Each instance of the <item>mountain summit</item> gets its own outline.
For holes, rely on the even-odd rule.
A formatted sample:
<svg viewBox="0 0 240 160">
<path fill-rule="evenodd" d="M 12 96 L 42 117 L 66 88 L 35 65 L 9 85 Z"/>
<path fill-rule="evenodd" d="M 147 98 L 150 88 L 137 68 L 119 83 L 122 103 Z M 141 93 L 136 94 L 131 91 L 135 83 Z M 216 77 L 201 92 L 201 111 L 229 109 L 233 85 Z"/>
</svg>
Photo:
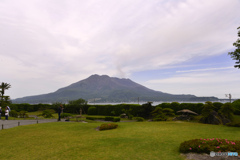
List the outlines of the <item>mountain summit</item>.
<svg viewBox="0 0 240 160">
<path fill-rule="evenodd" d="M 129 102 L 136 101 L 140 98 L 140 101 L 188 101 L 198 98 L 193 95 L 175 95 L 149 89 L 139 84 L 132 81 L 133 80 L 123 78 L 123 79 L 112 77 L 105 75 L 100 76 L 96 74 L 78 82 L 72 84 L 66 87 L 58 89 L 57 91 L 52 93 L 26 97 L 20 98 L 13 100 L 14 103 L 45 103 L 62 102 L 66 102 L 70 100 L 76 100 L 82 98 L 89 101 L 89 102 L 93 101 L 98 102 Z"/>
</svg>

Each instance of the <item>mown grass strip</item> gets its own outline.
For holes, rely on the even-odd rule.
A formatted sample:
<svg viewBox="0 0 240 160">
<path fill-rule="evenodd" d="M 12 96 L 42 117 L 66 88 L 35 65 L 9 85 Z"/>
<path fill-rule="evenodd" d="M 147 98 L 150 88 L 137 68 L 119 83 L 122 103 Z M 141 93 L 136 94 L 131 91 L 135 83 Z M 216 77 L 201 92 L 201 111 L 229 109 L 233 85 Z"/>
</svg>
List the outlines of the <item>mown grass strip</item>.
<svg viewBox="0 0 240 160">
<path fill-rule="evenodd" d="M 45 159 L 83 159 L 87 160 L 94 159 L 108 160 L 117 159 L 126 159 L 133 160 L 131 159 L 172 160 L 183 160 L 184 158 L 180 156 L 179 149 L 180 143 L 187 140 L 198 138 L 216 138 L 214 137 L 236 140 L 240 140 L 240 129 L 238 128 L 219 125 L 209 125 L 196 123 L 182 122 L 140 122 L 118 123 L 119 127 L 117 129 L 104 131 L 96 131 L 95 128 L 99 126 L 99 123 L 84 123 L 68 122 L 66 123 L 57 122 L 53 123 L 37 124 L 22 126 L 0 131 L 0 137 L 1 159 Z"/>
</svg>

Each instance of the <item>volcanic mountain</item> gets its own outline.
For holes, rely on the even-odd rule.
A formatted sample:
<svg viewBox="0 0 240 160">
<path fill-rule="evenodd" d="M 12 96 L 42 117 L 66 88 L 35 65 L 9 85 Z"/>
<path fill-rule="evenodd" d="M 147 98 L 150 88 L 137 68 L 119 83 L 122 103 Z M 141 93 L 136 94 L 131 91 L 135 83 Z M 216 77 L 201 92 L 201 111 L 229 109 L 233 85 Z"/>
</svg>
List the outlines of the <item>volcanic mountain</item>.
<svg viewBox="0 0 240 160">
<path fill-rule="evenodd" d="M 175 95 L 161 92 L 150 89 L 132 81 L 133 80 L 123 78 L 123 79 L 112 77 L 105 75 L 100 76 L 95 74 L 85 79 L 78 82 L 72 84 L 66 87 L 58 89 L 58 90 L 52 93 L 45 94 L 20 98 L 13 100 L 13 103 L 49 103 L 60 102 L 64 103 L 70 100 L 76 100 L 80 98 L 90 101 L 99 102 L 131 102 L 136 101 L 140 98 L 140 101 L 184 101 L 201 100 L 201 98 L 204 98 L 204 101 L 212 99 L 217 100 L 217 97 L 197 97 L 193 95 Z"/>
</svg>

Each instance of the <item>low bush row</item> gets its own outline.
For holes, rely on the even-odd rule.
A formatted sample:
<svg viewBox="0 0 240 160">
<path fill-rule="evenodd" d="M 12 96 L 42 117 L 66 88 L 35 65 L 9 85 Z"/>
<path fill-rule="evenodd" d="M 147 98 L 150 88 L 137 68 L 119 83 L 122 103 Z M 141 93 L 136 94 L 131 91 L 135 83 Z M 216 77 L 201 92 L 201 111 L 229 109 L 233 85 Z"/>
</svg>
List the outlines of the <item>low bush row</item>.
<svg viewBox="0 0 240 160">
<path fill-rule="evenodd" d="M 33 104 L 24 103 L 20 104 L 11 104 L 9 105 L 12 111 L 13 110 L 14 110 L 18 112 L 23 111 L 23 110 L 29 112 L 34 112 L 40 110 L 52 109 L 56 110 L 57 108 L 55 106 L 48 104 Z"/>
<path fill-rule="evenodd" d="M 118 122 L 121 120 L 119 119 L 121 118 L 117 117 L 106 116 L 105 119 L 105 121 L 109 121 Z"/>
<path fill-rule="evenodd" d="M 240 123 L 236 123 L 232 122 L 233 123 L 228 123 L 225 125 L 232 127 L 240 127 Z"/>
<path fill-rule="evenodd" d="M 47 109 L 43 111 L 42 114 L 37 115 L 39 116 L 43 116 L 45 118 L 51 118 L 54 116 L 52 115 L 55 111 L 52 109 Z"/>
<path fill-rule="evenodd" d="M 22 111 L 18 112 L 14 110 L 11 110 L 9 113 L 10 116 L 12 117 L 19 118 L 17 117 L 22 118 L 29 118 L 28 113 L 27 115 L 27 111 Z M 4 112 L 3 111 L 3 113 L 4 113 Z"/>
<path fill-rule="evenodd" d="M 62 113 L 61 116 L 61 118 L 65 118 L 73 116 L 72 114 L 68 113 Z"/>
<path fill-rule="evenodd" d="M 100 131 L 105 130 L 114 129 L 118 127 L 118 124 L 111 123 L 109 124 L 102 124 L 99 128 Z"/>
<path fill-rule="evenodd" d="M 114 117 L 113 122 L 120 122 L 120 118 L 116 117 Z"/>
<path fill-rule="evenodd" d="M 65 114 L 66 113 L 75 113 L 80 114 L 80 109 L 83 114 L 93 115 L 114 116 L 119 116 L 125 112 L 129 119 L 131 119 L 131 117 L 140 117 L 149 118 L 150 114 L 155 108 L 160 107 L 164 110 L 165 108 L 169 108 L 173 110 L 175 115 L 176 114 L 181 114 L 181 113 L 176 112 L 183 109 L 188 109 L 195 112 L 199 114 L 201 114 L 202 108 L 203 110 L 204 103 L 180 103 L 176 102 L 168 103 L 162 103 L 156 106 L 150 106 L 152 105 L 147 103 L 142 105 L 136 104 L 128 104 L 106 105 L 90 105 L 86 103 L 88 102 L 80 98 L 81 102 L 81 106 L 79 100 L 75 101 L 79 103 L 73 103 L 63 104 Z M 18 112 L 23 110 L 26 111 L 31 112 L 41 110 L 52 109 L 56 111 L 60 104 L 61 103 L 49 104 L 29 104 L 25 103 L 23 104 L 10 104 L 10 108 L 17 111 Z M 234 108 L 234 114 L 239 114 L 240 116 L 240 100 L 237 100 L 232 103 L 232 105 Z M 214 110 L 217 112 L 223 105 L 223 103 L 219 102 L 213 102 Z"/>
<path fill-rule="evenodd" d="M 87 116 L 86 119 L 91 120 L 102 120 L 106 121 L 119 122 L 120 120 L 120 118 L 118 117 L 107 116 L 105 117 L 97 117 Z"/>
<path fill-rule="evenodd" d="M 87 116 L 86 119 L 91 120 L 105 120 L 105 117 L 97 117 Z"/>
<path fill-rule="evenodd" d="M 211 139 L 195 139 L 187 141 L 184 142 L 180 144 L 180 149 L 179 147 L 180 152 L 185 153 L 193 152 L 198 153 L 205 153 L 209 154 L 211 151 L 218 152 L 236 152 L 240 153 L 240 141 L 234 140 L 230 140 L 217 138 L 213 138 Z"/>
<path fill-rule="evenodd" d="M 143 122 L 145 119 L 142 117 L 134 117 L 134 121 L 135 120 L 138 122 Z"/>
</svg>

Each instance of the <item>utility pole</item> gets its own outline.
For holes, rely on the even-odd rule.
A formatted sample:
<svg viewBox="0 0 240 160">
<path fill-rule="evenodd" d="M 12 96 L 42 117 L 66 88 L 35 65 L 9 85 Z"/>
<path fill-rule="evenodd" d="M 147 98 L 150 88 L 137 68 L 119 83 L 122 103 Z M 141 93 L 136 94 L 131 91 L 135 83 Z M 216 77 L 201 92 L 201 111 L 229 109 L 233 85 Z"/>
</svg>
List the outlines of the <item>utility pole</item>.
<svg viewBox="0 0 240 160">
<path fill-rule="evenodd" d="M 229 98 L 231 104 L 231 100 L 232 96 L 231 94 L 225 94 L 225 96 Z"/>
</svg>

